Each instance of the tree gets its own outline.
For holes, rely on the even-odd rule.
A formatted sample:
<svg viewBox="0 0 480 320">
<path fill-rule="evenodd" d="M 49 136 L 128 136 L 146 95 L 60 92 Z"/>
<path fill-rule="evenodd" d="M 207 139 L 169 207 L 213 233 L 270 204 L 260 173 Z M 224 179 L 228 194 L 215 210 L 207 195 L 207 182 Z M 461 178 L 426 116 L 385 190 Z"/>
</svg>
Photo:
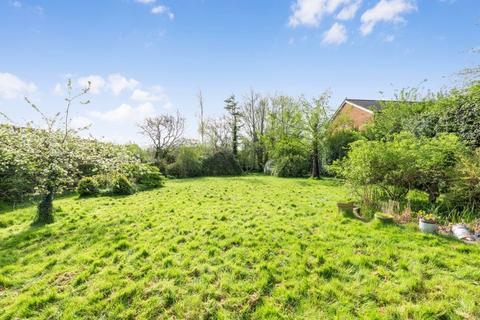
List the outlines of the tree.
<svg viewBox="0 0 480 320">
<path fill-rule="evenodd" d="M 205 134 L 207 139 L 207 143 L 214 151 L 218 151 L 225 150 L 231 147 L 231 140 L 232 142 L 231 133 L 231 127 L 228 119 L 224 116 L 216 119 L 215 118 L 207 119 L 205 122 Z"/>
<path fill-rule="evenodd" d="M 253 152 L 253 158 L 255 159 L 254 168 L 263 170 L 265 162 L 264 155 L 264 151 L 265 147 L 261 138 L 265 133 L 266 120 L 268 108 L 268 98 L 262 98 L 260 94 L 251 89 L 249 93 L 244 96 L 245 101 L 242 105 L 242 117 L 246 127 L 246 132 L 249 138 L 249 142 L 251 142 L 251 152 Z"/>
<path fill-rule="evenodd" d="M 71 122 L 70 111 L 74 102 L 80 99 L 88 93 L 90 89 L 90 81 L 86 87 L 75 93 L 73 87 L 71 80 L 67 80 L 67 96 L 65 99 L 65 108 L 53 116 L 49 116 L 42 112 L 40 108 L 25 96 L 25 100 L 41 117 L 43 124 L 37 128 L 31 128 L 34 124 L 31 122 L 24 126 L 9 126 L 16 136 L 21 136 L 22 145 L 6 145 L 12 152 L 24 157 L 25 161 L 35 168 L 35 190 L 41 199 L 37 209 L 37 215 L 34 222 L 38 224 L 52 223 L 54 219 L 53 214 L 53 201 L 56 193 L 63 191 L 74 179 L 75 163 L 74 159 L 75 155 L 70 136 L 75 134 L 80 129 L 74 129 L 70 127 Z M 88 101 L 80 101 L 81 104 L 88 104 Z"/>
<path fill-rule="evenodd" d="M 302 113 L 302 106 L 299 100 L 288 96 L 276 96 L 271 101 L 271 107 L 268 116 L 267 127 L 266 132 L 263 138 L 267 147 L 269 160 L 265 166 L 275 175 L 286 176 L 302 176 L 308 173 L 309 162 L 308 159 L 308 150 L 306 146 L 305 129 Z"/>
<path fill-rule="evenodd" d="M 204 144 L 205 142 L 204 138 L 205 134 L 205 128 L 204 109 L 204 100 L 203 95 L 201 90 L 199 90 L 197 97 L 198 97 L 200 112 L 199 127 L 199 131 L 201 138 L 201 143 Z"/>
<path fill-rule="evenodd" d="M 182 141 L 185 124 L 185 118 L 182 117 L 178 111 L 177 111 L 175 115 L 162 115 L 146 118 L 143 123 L 138 125 L 142 134 L 149 138 L 154 148 L 154 157 L 155 161 L 158 165 L 170 155 L 173 151 Z"/>
<path fill-rule="evenodd" d="M 237 158 L 238 152 L 238 139 L 240 123 L 240 118 L 241 114 L 240 109 L 234 95 L 232 95 L 225 100 L 225 109 L 229 113 L 230 117 L 230 123 L 232 135 L 232 152 L 234 157 Z"/>
<path fill-rule="evenodd" d="M 307 135 L 310 145 L 310 150 L 312 162 L 311 171 L 311 176 L 314 178 L 320 178 L 321 171 L 323 170 L 321 151 L 325 150 L 324 145 L 326 126 L 328 121 L 327 108 L 329 97 L 328 93 L 325 93 L 318 98 L 314 98 L 311 102 L 301 97 L 301 99 L 305 116 L 305 120 Z"/>
</svg>

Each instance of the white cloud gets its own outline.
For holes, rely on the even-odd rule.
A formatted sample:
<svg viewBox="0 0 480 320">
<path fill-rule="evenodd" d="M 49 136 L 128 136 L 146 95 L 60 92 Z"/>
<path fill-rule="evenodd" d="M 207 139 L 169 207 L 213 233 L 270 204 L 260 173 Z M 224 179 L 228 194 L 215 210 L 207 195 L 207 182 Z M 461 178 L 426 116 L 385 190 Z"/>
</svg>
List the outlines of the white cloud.
<svg viewBox="0 0 480 320">
<path fill-rule="evenodd" d="M 326 44 L 337 45 L 341 44 L 347 41 L 347 34 L 345 26 L 337 22 L 332 25 L 332 27 L 323 34 L 323 38 L 322 43 Z"/>
<path fill-rule="evenodd" d="M 166 14 L 169 18 L 170 19 L 174 19 L 175 16 L 174 15 L 170 10 L 168 7 L 161 5 L 154 7 L 151 9 L 151 13 L 156 14 Z"/>
<path fill-rule="evenodd" d="M 333 14 L 335 11 L 343 5 L 350 4 L 353 0 L 297 0 L 292 6 L 292 10 L 293 12 L 289 19 L 289 27 L 296 27 L 302 25 L 313 27 L 317 27 L 324 16 Z"/>
<path fill-rule="evenodd" d="M 88 82 L 90 82 L 90 92 L 94 94 L 96 94 L 100 93 L 105 86 L 106 85 L 106 81 L 101 76 L 97 75 L 89 75 L 91 76 L 83 77 L 78 79 L 78 83 L 82 88 L 86 88 L 88 86 Z"/>
<path fill-rule="evenodd" d="M 110 75 L 105 79 L 99 75 L 93 75 L 82 77 L 78 79 L 78 84 L 83 88 L 88 86 L 88 82 L 90 81 L 91 85 L 90 93 L 97 94 L 107 90 L 111 91 L 114 95 L 118 95 L 126 90 L 132 90 L 136 88 L 141 83 L 133 78 L 129 79 L 119 73 L 115 73 Z"/>
<path fill-rule="evenodd" d="M 413 11 L 417 10 L 414 0 L 380 0 L 375 6 L 365 11 L 361 17 L 361 25 L 360 29 L 362 34 L 366 35 L 370 34 L 377 23 L 382 22 L 390 22 L 397 23 L 405 21 L 402 15 Z"/>
<path fill-rule="evenodd" d="M 132 90 L 136 88 L 139 84 L 138 80 L 132 79 L 128 79 L 122 75 L 118 73 L 114 74 L 112 74 L 108 76 L 108 88 L 112 91 L 114 95 L 119 95 L 122 91 L 127 90 Z"/>
<path fill-rule="evenodd" d="M 9 99 L 15 99 L 21 97 L 26 94 L 30 94 L 37 91 L 37 86 L 32 82 L 26 82 L 14 75 L 9 73 L 0 73 L 0 98 Z"/>
<path fill-rule="evenodd" d="M 161 86 L 155 86 L 147 90 L 135 89 L 130 98 L 131 99 L 135 101 L 142 102 L 158 102 L 162 103 L 164 107 L 168 108 L 170 105 L 169 99 L 164 90 Z"/>
<path fill-rule="evenodd" d="M 53 94 L 59 96 L 60 94 L 61 96 L 63 92 L 63 88 L 62 84 L 58 83 L 54 86 L 53 90 Z"/>
<path fill-rule="evenodd" d="M 156 2 L 156 0 L 135 0 L 135 2 L 143 4 L 152 4 Z"/>
<path fill-rule="evenodd" d="M 155 109 L 152 103 L 147 102 L 133 108 L 130 104 L 123 104 L 116 108 L 105 112 L 94 111 L 90 111 L 88 114 L 93 117 L 100 119 L 107 122 L 114 123 L 137 122 L 142 120 L 146 117 L 151 116 L 155 114 Z"/>
<path fill-rule="evenodd" d="M 338 14 L 336 17 L 340 20 L 350 20 L 354 18 L 357 12 L 360 7 L 362 1 L 361 0 L 357 0 L 344 7 Z"/>
<path fill-rule="evenodd" d="M 74 129 L 79 130 L 77 129 L 82 129 L 90 126 L 93 124 L 92 120 L 86 117 L 82 116 L 77 116 L 79 117 L 74 117 L 71 122 L 70 126 Z"/>
</svg>

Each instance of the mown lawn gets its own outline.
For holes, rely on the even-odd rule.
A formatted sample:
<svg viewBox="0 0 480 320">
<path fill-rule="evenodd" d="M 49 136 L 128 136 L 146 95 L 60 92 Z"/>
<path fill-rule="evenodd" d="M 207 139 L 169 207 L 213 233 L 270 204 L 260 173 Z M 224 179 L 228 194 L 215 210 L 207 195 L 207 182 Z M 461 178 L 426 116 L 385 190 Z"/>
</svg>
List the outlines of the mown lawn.
<svg viewBox="0 0 480 320">
<path fill-rule="evenodd" d="M 38 228 L 30 227 L 35 208 L 29 207 L 0 213 L 0 319 L 26 318 L 53 319 L 154 319 L 158 318 L 191 319 L 265 319 L 379 318 L 392 319 L 480 319 L 480 247 L 437 236 L 422 235 L 412 226 L 381 226 L 341 217 L 334 205 L 348 196 L 342 184 L 333 180 L 280 179 L 272 177 L 250 176 L 238 178 L 209 178 L 169 181 L 164 188 L 124 197 L 105 197 L 82 199 L 73 196 L 57 201 L 56 223 Z"/>
</svg>

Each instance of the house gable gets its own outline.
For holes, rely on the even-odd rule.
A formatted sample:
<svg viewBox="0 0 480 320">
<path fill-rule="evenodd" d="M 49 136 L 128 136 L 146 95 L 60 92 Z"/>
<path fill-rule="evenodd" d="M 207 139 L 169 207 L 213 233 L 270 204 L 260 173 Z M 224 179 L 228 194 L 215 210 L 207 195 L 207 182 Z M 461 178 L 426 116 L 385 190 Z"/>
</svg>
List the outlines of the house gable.
<svg viewBox="0 0 480 320">
<path fill-rule="evenodd" d="M 332 118 L 332 123 L 340 128 L 351 128 L 360 130 L 369 122 L 373 119 L 373 111 L 349 100 L 345 99 L 335 113 Z"/>
</svg>

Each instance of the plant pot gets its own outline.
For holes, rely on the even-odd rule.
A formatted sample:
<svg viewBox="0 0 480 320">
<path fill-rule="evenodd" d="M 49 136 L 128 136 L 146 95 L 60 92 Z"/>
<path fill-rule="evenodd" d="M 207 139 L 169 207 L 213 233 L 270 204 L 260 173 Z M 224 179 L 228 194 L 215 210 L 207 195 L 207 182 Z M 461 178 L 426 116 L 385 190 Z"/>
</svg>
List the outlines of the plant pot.
<svg viewBox="0 0 480 320">
<path fill-rule="evenodd" d="M 437 232 L 438 227 L 437 224 L 431 221 L 427 221 L 422 219 L 419 219 L 419 227 L 422 232 L 425 233 L 433 234 Z"/>
<path fill-rule="evenodd" d="M 354 210 L 356 208 L 354 203 L 353 202 L 349 202 L 341 203 L 343 202 L 338 202 L 337 205 L 338 211 L 343 214 L 349 216 L 353 216 Z"/>
<path fill-rule="evenodd" d="M 469 230 L 466 225 L 460 224 L 456 224 L 452 226 L 452 232 L 457 239 L 463 240 L 474 241 L 475 239 L 475 237 Z"/>
</svg>

